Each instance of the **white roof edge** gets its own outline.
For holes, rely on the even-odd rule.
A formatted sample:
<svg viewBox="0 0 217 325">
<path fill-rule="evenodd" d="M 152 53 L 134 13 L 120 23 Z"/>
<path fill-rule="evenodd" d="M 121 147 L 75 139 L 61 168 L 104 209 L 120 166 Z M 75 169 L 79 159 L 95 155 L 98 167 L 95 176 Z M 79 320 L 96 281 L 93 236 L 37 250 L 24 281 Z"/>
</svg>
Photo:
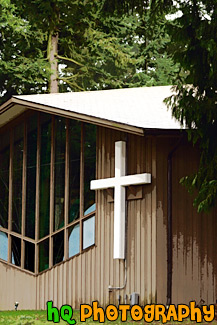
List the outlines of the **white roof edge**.
<svg viewBox="0 0 217 325">
<path fill-rule="evenodd" d="M 172 95 L 171 86 L 156 86 L 154 87 L 150 87 L 130 88 L 92 91 L 47 94 L 25 95 L 12 96 L 17 102 L 25 101 L 27 108 L 30 104 L 31 107 L 39 105 L 46 110 L 52 109 L 51 110 L 72 116 L 76 114 L 85 117 L 85 120 L 94 119 L 111 122 L 125 125 L 129 127 L 134 127 L 139 129 L 174 130 L 178 130 L 182 128 L 179 122 L 175 119 L 167 108 L 164 102 L 164 99 Z"/>
</svg>

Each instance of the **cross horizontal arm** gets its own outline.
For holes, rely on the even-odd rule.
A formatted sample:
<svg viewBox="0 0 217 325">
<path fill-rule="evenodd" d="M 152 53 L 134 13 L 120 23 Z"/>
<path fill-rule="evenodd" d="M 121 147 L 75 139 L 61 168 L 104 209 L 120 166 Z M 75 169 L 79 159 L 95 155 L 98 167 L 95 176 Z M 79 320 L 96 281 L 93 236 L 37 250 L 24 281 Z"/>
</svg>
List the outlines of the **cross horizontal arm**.
<svg viewBox="0 0 217 325">
<path fill-rule="evenodd" d="M 111 188 L 115 187 L 116 181 L 116 180 L 113 176 L 113 178 L 102 179 L 96 180 L 92 180 L 90 183 L 90 189 L 93 190 L 102 189 Z"/>
<path fill-rule="evenodd" d="M 147 173 L 143 173 L 143 174 L 130 175 L 118 177 L 116 177 L 104 179 L 95 180 L 91 181 L 91 185 L 90 186 L 91 190 L 104 189 L 109 188 L 113 188 L 116 186 L 125 186 L 136 185 L 147 184 L 151 183 L 151 174 Z"/>
<path fill-rule="evenodd" d="M 119 181 L 121 186 L 127 186 L 136 185 L 147 184 L 151 183 L 151 174 L 149 173 L 141 173 L 143 174 L 129 175 L 120 177 L 118 181 Z"/>
</svg>

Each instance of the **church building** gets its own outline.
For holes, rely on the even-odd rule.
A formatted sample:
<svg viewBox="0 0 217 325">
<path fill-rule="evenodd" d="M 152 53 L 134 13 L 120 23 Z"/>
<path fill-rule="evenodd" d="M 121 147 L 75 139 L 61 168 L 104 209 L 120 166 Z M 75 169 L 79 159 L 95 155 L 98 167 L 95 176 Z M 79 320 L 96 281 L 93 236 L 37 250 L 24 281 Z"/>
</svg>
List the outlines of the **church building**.
<svg viewBox="0 0 217 325">
<path fill-rule="evenodd" d="M 142 306 L 149 303 L 174 304 L 204 301 L 205 305 L 215 303 L 217 298 L 217 220 L 216 209 L 208 214 L 198 214 L 193 205 L 193 198 L 180 183 L 181 177 L 195 173 L 201 153 L 187 141 L 187 133 L 173 117 L 163 101 L 172 94 L 170 86 L 125 89 L 14 96 L 0 107 L 0 310 L 14 310 L 14 302 L 19 302 L 19 309 L 46 309 L 46 302 L 52 300 L 54 306 L 59 308 L 65 303 L 79 310 L 80 304 L 89 304 L 97 300 L 100 306 L 111 304 L 137 303 Z"/>
</svg>

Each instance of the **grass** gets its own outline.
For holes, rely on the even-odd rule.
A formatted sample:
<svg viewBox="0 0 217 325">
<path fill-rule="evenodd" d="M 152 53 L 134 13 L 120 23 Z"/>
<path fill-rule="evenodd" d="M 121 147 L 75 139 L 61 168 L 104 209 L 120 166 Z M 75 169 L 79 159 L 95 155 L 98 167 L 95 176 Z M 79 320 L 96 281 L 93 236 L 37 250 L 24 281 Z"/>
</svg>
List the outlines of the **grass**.
<svg viewBox="0 0 217 325">
<path fill-rule="evenodd" d="M 48 322 L 47 319 L 47 315 L 46 311 L 37 311 L 31 310 L 23 311 L 25 310 L 21 311 L 4 311 L 0 312 L 0 324 L 4 324 L 25 325 L 30 325 L 49 324 L 55 324 L 52 322 Z M 66 322 L 61 320 L 59 324 L 67 324 Z"/>
<path fill-rule="evenodd" d="M 0 311 L 0 324 L 5 324 L 5 325 L 9 324 L 18 325 L 29 325 L 56 324 L 50 321 L 47 321 L 47 312 L 45 311 L 33 311 L 29 310 L 27 311 Z M 121 325 L 125 323 L 126 324 L 130 324 L 134 323 L 138 325 L 144 324 L 148 324 L 143 321 L 136 322 L 132 321 L 130 317 L 128 321 L 123 323 L 119 320 L 112 322 L 108 322 L 110 321 L 106 320 L 106 324 L 114 325 L 119 324 Z M 73 317 L 76 320 L 77 324 L 81 324 L 80 319 L 80 313 L 78 310 L 74 310 Z M 88 325 L 93 324 L 98 324 L 98 322 L 94 322 L 91 316 L 86 322 Z M 192 322 L 188 319 L 181 323 L 184 325 L 196 324 L 196 322 Z M 68 323 L 66 321 L 60 320 L 59 324 L 63 325 L 64 323 L 65 325 Z M 180 322 L 169 322 L 165 324 L 181 324 Z M 159 322 L 153 322 L 151 324 L 156 325 L 160 325 L 163 323 Z M 211 323 L 217 325 L 217 321 L 214 321 Z M 205 321 L 201 323 L 199 324 L 207 324 Z"/>
</svg>

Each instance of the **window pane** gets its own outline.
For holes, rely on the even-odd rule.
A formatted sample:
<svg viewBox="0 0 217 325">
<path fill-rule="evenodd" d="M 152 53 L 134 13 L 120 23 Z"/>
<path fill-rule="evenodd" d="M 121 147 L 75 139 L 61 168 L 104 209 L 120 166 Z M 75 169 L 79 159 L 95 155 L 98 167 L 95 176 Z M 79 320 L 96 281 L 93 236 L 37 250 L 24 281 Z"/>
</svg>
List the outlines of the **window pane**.
<svg viewBox="0 0 217 325">
<path fill-rule="evenodd" d="M 55 181 L 54 192 L 54 231 L 64 226 L 64 200 L 65 178 L 65 157 L 66 135 L 66 126 L 65 119 L 60 117 L 56 117 L 55 120 L 55 160 L 54 173 Z"/>
<path fill-rule="evenodd" d="M 84 212 L 84 216 L 85 216 L 95 211 L 96 209 L 96 204 L 95 203 L 93 204 Z"/>
<path fill-rule="evenodd" d="M 69 238 L 69 257 L 71 257 L 79 253 L 80 249 L 79 250 L 80 242 L 80 225 L 78 224 L 74 225 L 76 226 L 71 226 L 69 229 L 69 234 L 68 232 Z"/>
<path fill-rule="evenodd" d="M 23 158 L 23 144 L 24 126 L 22 125 L 18 125 L 14 130 L 14 136 L 13 157 L 13 195 L 12 216 L 12 230 L 16 232 L 21 233 L 22 213 L 22 180 Z"/>
<path fill-rule="evenodd" d="M 49 239 L 47 239 L 45 240 L 39 244 L 39 272 L 40 272 L 49 268 Z"/>
<path fill-rule="evenodd" d="M 0 141 L 0 227 L 8 228 L 8 207 L 9 187 L 9 161 L 10 157 L 9 134 L 9 133 L 2 135 L 1 134 Z"/>
<path fill-rule="evenodd" d="M 41 143 L 40 166 L 40 190 L 39 225 L 39 237 L 41 238 L 49 234 L 49 224 L 50 202 L 50 170 L 51 148 L 51 119 L 50 115 L 45 114 L 41 114 Z"/>
<path fill-rule="evenodd" d="M 30 270 L 28 271 L 34 272 L 35 258 L 35 245 L 32 243 L 26 241 L 25 244 L 25 269 Z"/>
<path fill-rule="evenodd" d="M 35 239 L 35 207 L 36 185 L 36 171 L 37 149 L 37 115 L 33 115 L 29 120 L 27 126 L 27 172 L 26 195 L 26 211 L 25 230 L 26 236 Z"/>
<path fill-rule="evenodd" d="M 18 266 L 22 265 L 21 264 L 21 239 L 13 236 L 11 236 L 12 244 L 12 263 Z"/>
<path fill-rule="evenodd" d="M 80 214 L 80 199 L 79 201 L 80 195 L 80 153 L 81 131 L 81 126 L 80 122 L 72 120 L 70 120 L 69 123 L 69 223 L 79 218 Z"/>
<path fill-rule="evenodd" d="M 93 216 L 83 221 L 83 249 L 84 249 L 94 244 L 95 242 L 95 216 Z"/>
<path fill-rule="evenodd" d="M 95 210 L 95 191 L 90 190 L 90 181 L 95 179 L 96 157 L 96 127 L 93 125 L 89 124 L 85 124 L 85 132 L 84 153 L 84 215 L 86 215 L 88 210 L 90 212 Z"/>
<path fill-rule="evenodd" d="M 6 261 L 8 260 L 8 235 L 6 233 L 0 232 L 0 258 Z"/>
<path fill-rule="evenodd" d="M 64 231 L 59 232 L 61 233 L 56 234 L 53 238 L 53 265 L 54 265 L 63 261 L 64 259 Z"/>
</svg>

